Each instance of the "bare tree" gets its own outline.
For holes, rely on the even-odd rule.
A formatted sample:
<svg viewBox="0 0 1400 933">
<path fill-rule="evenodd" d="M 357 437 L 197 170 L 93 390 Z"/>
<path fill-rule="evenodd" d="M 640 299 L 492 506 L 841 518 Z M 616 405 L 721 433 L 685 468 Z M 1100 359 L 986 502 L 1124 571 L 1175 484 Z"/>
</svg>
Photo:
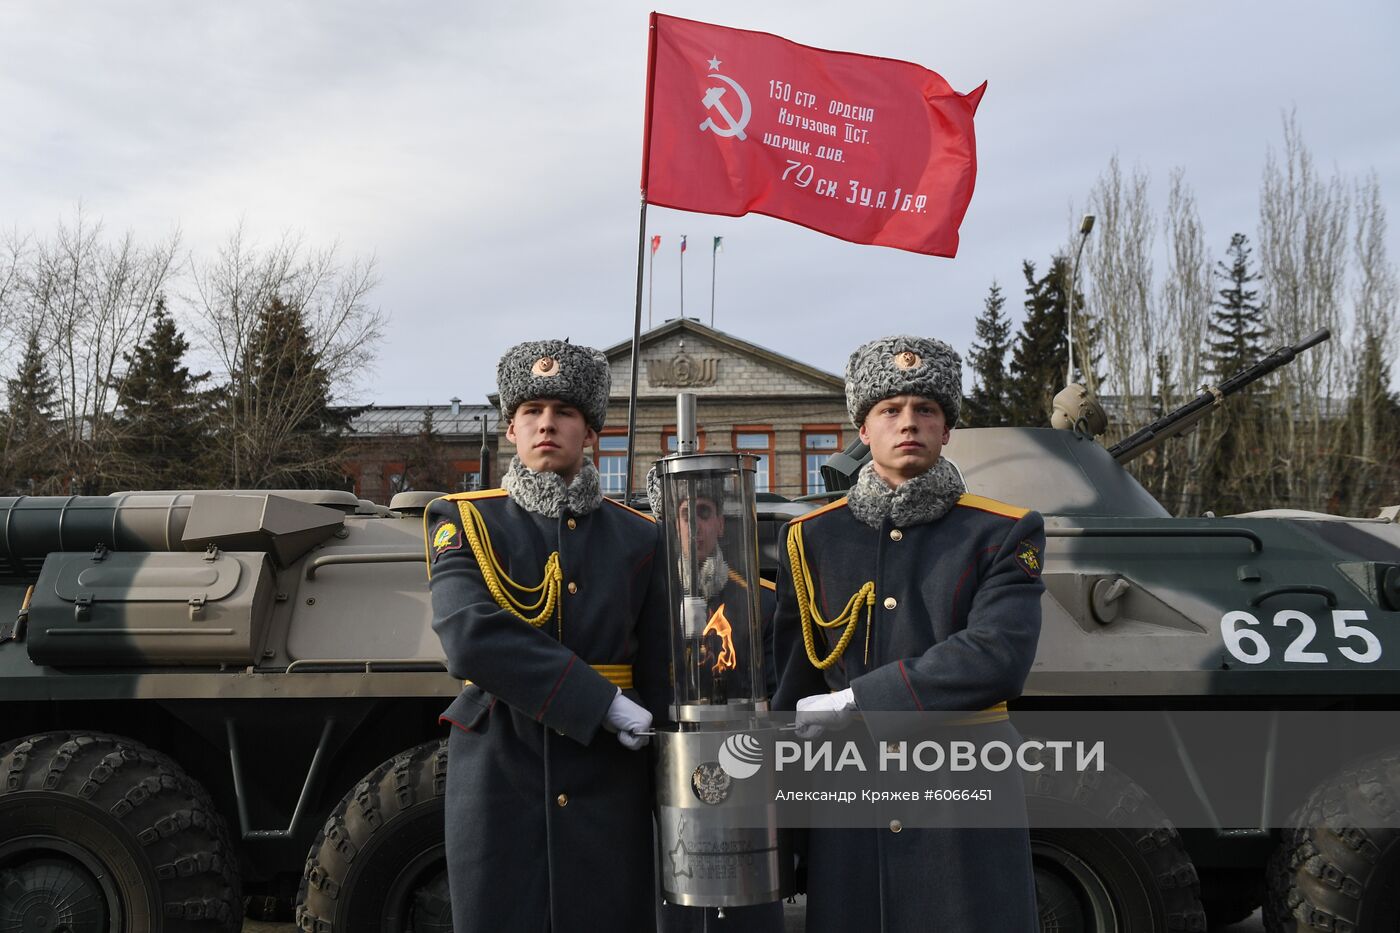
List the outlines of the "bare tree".
<svg viewBox="0 0 1400 933">
<path fill-rule="evenodd" d="M 1175 407 L 1195 394 L 1205 377 L 1204 351 L 1212 296 L 1211 261 L 1198 213 L 1194 194 L 1186 183 L 1183 170 L 1177 167 L 1170 175 L 1164 233 L 1167 249 L 1167 266 L 1160 297 L 1161 344 L 1170 349 L 1172 361 L 1172 384 L 1164 401 L 1166 407 Z"/>
<path fill-rule="evenodd" d="M 197 331 L 227 382 L 220 412 L 220 436 L 228 468 L 228 481 L 236 486 L 292 485 L 335 468 L 340 451 L 294 444 L 331 401 L 343 400 L 358 379 L 368 373 L 385 320 L 367 301 L 376 281 L 373 259 L 339 262 L 336 247 L 312 251 L 290 234 L 266 249 L 250 243 L 240 223 L 211 261 L 194 264 L 192 301 L 198 320 Z M 298 337 L 284 343 L 269 341 L 271 314 L 279 320 L 289 313 L 295 320 L 283 321 Z"/>
<path fill-rule="evenodd" d="M 1349 388 L 1346 380 L 1348 349 L 1342 330 L 1348 239 L 1349 196 L 1340 178 L 1321 178 L 1292 113 L 1284 118 L 1284 145 L 1281 160 L 1271 149 L 1267 156 L 1260 197 L 1259 252 L 1269 330 L 1280 341 L 1294 342 L 1322 327 L 1331 328 L 1335 339 L 1316 348 L 1276 374 L 1277 400 L 1269 407 L 1275 418 L 1274 429 L 1265 433 L 1272 441 L 1273 479 L 1268 494 L 1272 501 L 1320 509 L 1333 485 L 1342 421 L 1334 410 Z"/>
<path fill-rule="evenodd" d="M 1364 346 L 1374 343 L 1384 364 L 1388 364 L 1395 360 L 1400 343 L 1400 331 L 1395 326 L 1398 294 L 1396 271 L 1388 259 L 1385 242 L 1387 219 L 1378 179 L 1374 171 L 1356 187 L 1356 222 L 1353 245 L 1357 279 L 1354 295 L 1354 325 L 1356 353 Z M 1381 400 L 1373 388 L 1389 384 L 1389 371 L 1383 371 L 1371 377 L 1372 390 L 1362 394 L 1358 401 L 1368 426 L 1362 435 L 1362 445 L 1358 453 L 1364 460 L 1373 461 L 1378 453 L 1374 427 Z"/>
<path fill-rule="evenodd" d="M 1162 409 L 1172 410 L 1191 398 L 1205 381 L 1204 355 L 1212 292 L 1210 273 L 1211 264 L 1194 197 L 1179 167 L 1170 174 L 1164 232 L 1167 250 L 1167 265 L 1160 298 L 1159 358 L 1165 359 L 1170 367 L 1158 383 Z M 1209 447 L 1209 424 L 1174 442 L 1158 496 L 1179 515 L 1197 514 L 1201 509 L 1201 473 L 1197 468 Z"/>
<path fill-rule="evenodd" d="M 1113 431 L 1127 435 L 1152 419 L 1158 331 L 1162 322 L 1153 300 L 1153 259 L 1156 223 L 1148 198 L 1149 182 L 1146 173 L 1137 168 L 1125 180 L 1116 154 L 1089 194 L 1089 210 L 1098 217 L 1097 236 L 1086 251 L 1088 301 L 1098 330 L 1097 341 L 1106 369 L 1104 391 L 1119 397 L 1121 407 Z"/>
<path fill-rule="evenodd" d="M 21 328 L 15 326 L 21 315 L 22 300 L 20 294 L 23 283 L 23 270 L 28 244 L 15 230 L 0 238 L 0 360 L 6 359 L 16 343 L 16 339 Z"/>
<path fill-rule="evenodd" d="M 22 264 L 16 285 L 20 315 L 40 339 L 55 381 L 58 430 L 53 453 L 56 463 L 74 479 L 74 492 L 95 491 L 105 481 L 117 423 L 114 408 L 120 384 L 119 364 L 142 337 L 161 292 L 172 275 L 179 233 L 153 246 L 141 246 L 130 232 L 113 241 L 105 237 L 101 221 L 90 221 L 79 208 L 73 224 L 60 224 L 52 239 L 39 241 Z"/>
<path fill-rule="evenodd" d="M 1397 309 L 1397 274 L 1387 255 L 1385 240 L 1387 221 L 1377 176 L 1373 172 L 1355 186 L 1355 222 L 1352 249 L 1356 278 L 1353 293 L 1352 361 L 1351 400 L 1347 410 L 1348 436 L 1338 498 L 1355 511 L 1367 510 L 1390 503 L 1400 490 L 1396 488 L 1395 449 L 1394 401 L 1389 389 L 1390 371 L 1400 345 L 1400 335 L 1394 325 Z"/>
</svg>

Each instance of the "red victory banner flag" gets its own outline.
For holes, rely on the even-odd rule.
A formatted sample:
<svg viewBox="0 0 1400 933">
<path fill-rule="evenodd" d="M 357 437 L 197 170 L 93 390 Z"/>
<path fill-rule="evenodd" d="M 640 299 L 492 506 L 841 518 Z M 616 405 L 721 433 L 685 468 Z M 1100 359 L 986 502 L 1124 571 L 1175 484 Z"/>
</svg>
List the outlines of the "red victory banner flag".
<svg viewBox="0 0 1400 933">
<path fill-rule="evenodd" d="M 973 117 L 987 84 L 960 95 L 940 75 L 911 62 L 811 48 L 765 33 L 729 28 L 653 13 L 642 187 L 648 204 L 727 216 L 761 213 L 850 241 L 949 257 L 956 255 L 959 228 L 973 193 L 976 169 Z"/>
</svg>

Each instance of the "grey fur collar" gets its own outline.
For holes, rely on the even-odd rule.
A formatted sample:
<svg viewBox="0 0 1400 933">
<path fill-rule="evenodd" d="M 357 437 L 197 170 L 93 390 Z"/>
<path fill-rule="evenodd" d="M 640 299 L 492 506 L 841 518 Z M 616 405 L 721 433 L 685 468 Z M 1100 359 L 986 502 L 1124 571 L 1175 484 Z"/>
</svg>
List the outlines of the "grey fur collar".
<svg viewBox="0 0 1400 933">
<path fill-rule="evenodd" d="M 501 485 L 516 503 L 526 510 L 551 518 L 559 518 L 566 512 L 571 515 L 579 516 L 588 515 L 600 507 L 602 500 L 598 471 L 591 461 L 586 459 L 581 470 L 571 483 L 566 485 L 562 477 L 552 472 L 537 472 L 525 466 L 518 455 L 513 457 L 508 470 L 503 477 Z"/>
<path fill-rule="evenodd" d="M 896 488 L 891 486 L 875 471 L 873 461 L 861 468 L 856 484 L 848 494 L 848 508 L 860 522 L 878 529 L 887 516 L 894 526 L 911 526 L 931 522 L 945 516 L 966 489 L 955 467 L 945 457 L 941 459 L 926 472 L 906 481 Z"/>
<path fill-rule="evenodd" d="M 721 550 L 717 549 L 713 555 L 701 562 L 699 573 L 700 579 L 698 588 L 693 586 L 690 573 L 691 563 L 683 558 L 680 562 L 680 575 L 683 587 L 686 593 L 701 595 L 708 601 L 720 595 L 728 582 L 729 566 Z"/>
</svg>

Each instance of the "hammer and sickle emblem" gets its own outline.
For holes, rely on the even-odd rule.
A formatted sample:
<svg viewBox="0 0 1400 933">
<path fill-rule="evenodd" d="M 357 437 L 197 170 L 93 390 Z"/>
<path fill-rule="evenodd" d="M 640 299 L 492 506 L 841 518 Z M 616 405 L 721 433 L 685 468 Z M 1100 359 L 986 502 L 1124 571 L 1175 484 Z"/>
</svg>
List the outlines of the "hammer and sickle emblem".
<svg viewBox="0 0 1400 933">
<path fill-rule="evenodd" d="M 536 361 L 532 369 L 534 375 L 540 377 L 551 377 L 557 375 L 558 371 L 556 360 L 550 356 L 545 356 Z"/>
<path fill-rule="evenodd" d="M 713 117 L 709 117 L 698 126 L 701 131 L 709 130 L 721 137 L 736 137 L 741 140 L 747 139 L 744 130 L 750 120 L 752 113 L 750 100 L 744 89 L 735 80 L 719 74 L 710 74 L 709 78 L 722 81 L 736 92 L 741 106 L 737 120 L 722 101 L 726 91 L 725 87 L 708 87 L 702 101 L 707 110 L 712 110 L 722 119 L 725 125 L 721 126 L 714 121 Z"/>
<path fill-rule="evenodd" d="M 916 353 L 912 351 L 906 350 L 895 355 L 895 362 L 898 368 L 905 370 L 909 370 L 919 366 L 922 361 L 920 356 Z"/>
</svg>

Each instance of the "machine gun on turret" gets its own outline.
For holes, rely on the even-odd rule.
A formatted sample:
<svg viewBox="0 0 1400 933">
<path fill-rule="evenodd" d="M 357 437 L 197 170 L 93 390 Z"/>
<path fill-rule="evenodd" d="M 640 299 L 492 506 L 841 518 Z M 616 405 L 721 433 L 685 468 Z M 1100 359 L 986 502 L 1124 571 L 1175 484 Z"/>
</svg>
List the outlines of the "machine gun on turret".
<svg viewBox="0 0 1400 933">
<path fill-rule="evenodd" d="M 1186 433 L 1216 408 L 1224 404 L 1225 399 L 1292 361 L 1302 352 L 1331 338 L 1330 331 L 1324 327 L 1295 345 L 1283 345 L 1255 364 L 1215 385 L 1205 385 L 1197 397 L 1109 448 L 1108 453 L 1120 464 L 1126 463 L 1159 446 L 1166 440 Z"/>
</svg>

